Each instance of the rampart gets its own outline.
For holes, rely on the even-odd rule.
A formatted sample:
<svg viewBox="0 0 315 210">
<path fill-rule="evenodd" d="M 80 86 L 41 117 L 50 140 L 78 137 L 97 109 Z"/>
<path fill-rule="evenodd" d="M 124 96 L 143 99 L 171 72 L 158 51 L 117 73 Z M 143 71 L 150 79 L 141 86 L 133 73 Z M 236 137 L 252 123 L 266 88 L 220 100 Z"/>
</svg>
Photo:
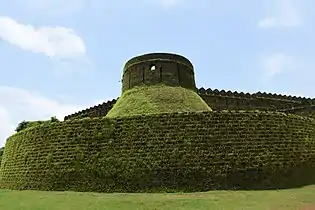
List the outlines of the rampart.
<svg viewBox="0 0 315 210">
<path fill-rule="evenodd" d="M 313 118 L 315 119 L 315 105 L 311 105 L 309 106 L 295 107 L 295 108 L 284 110 L 282 111 L 285 113 L 298 115 L 306 117 Z"/>
<path fill-rule="evenodd" d="M 256 110 L 273 111 L 277 111 L 295 108 L 295 107 L 308 106 L 315 103 L 315 99 L 306 98 L 291 96 L 280 95 L 267 93 L 260 93 L 260 92 L 252 94 L 246 93 L 242 93 L 220 90 L 215 89 L 215 90 L 201 88 L 198 89 L 198 93 L 203 99 L 207 104 L 215 110 Z"/>
<path fill-rule="evenodd" d="M 278 111 L 282 112 L 295 114 L 303 116 L 312 116 L 311 114 L 305 114 L 305 112 L 297 111 L 289 111 L 295 108 L 300 110 L 301 106 L 302 107 L 309 110 L 309 113 L 314 113 L 315 109 L 307 109 L 312 105 L 315 105 L 315 99 L 308 98 L 302 97 L 290 96 L 267 93 L 260 93 L 260 92 L 251 94 L 249 93 L 243 93 L 213 89 L 215 90 L 201 88 L 196 91 L 202 98 L 212 109 L 216 111 L 225 110 L 255 110 L 274 111 Z M 73 114 L 65 117 L 65 120 L 76 119 L 87 117 L 101 117 L 106 115 L 107 113 L 113 106 L 116 103 L 117 99 L 107 102 Z"/>
<path fill-rule="evenodd" d="M 264 93 L 259 92 L 254 94 L 234 92 L 214 89 L 216 90 L 201 88 L 197 89 L 196 87 L 194 75 L 194 68 L 191 62 L 186 58 L 180 55 L 167 53 L 150 53 L 134 57 L 127 61 L 123 69 L 122 84 L 122 93 L 119 106 L 129 106 L 124 101 L 133 101 L 134 99 L 123 100 L 124 92 L 137 86 L 146 85 L 147 87 L 156 85 L 177 86 L 183 87 L 197 92 L 210 108 L 215 111 L 226 110 L 253 110 L 291 112 L 287 111 L 297 108 L 304 107 L 304 108 L 315 104 L 315 99 L 288 96 Z M 116 100 L 112 100 L 107 102 L 78 112 L 65 117 L 65 120 L 76 119 L 87 117 L 100 117 L 105 116 L 111 109 L 116 110 L 114 106 L 118 99 Z M 158 113 L 161 109 L 158 103 L 149 105 L 157 108 L 154 113 Z M 296 115 L 303 112 L 295 111 Z M 138 97 L 139 103 L 146 103 L 140 101 Z M 139 95 L 139 97 L 143 99 L 144 97 Z M 141 106 L 138 104 L 134 106 Z"/>
<path fill-rule="evenodd" d="M 67 116 L 65 116 L 64 120 L 74 119 L 78 119 L 88 117 L 99 117 L 106 116 L 106 115 L 108 112 L 114 105 L 117 102 L 118 98 L 116 99 L 110 100 L 101 104 L 97 105 L 81 111 L 75 113 Z"/>
<path fill-rule="evenodd" d="M 28 128 L 12 136 L 7 140 L 0 169 L 0 187 L 14 189 L 58 190 L 112 192 L 199 191 L 215 189 L 266 189 L 296 187 L 315 183 L 315 120 L 294 115 L 289 115 L 282 113 L 250 111 L 225 111 L 219 112 L 179 113 L 113 118 L 89 118 L 59 122 Z"/>
</svg>

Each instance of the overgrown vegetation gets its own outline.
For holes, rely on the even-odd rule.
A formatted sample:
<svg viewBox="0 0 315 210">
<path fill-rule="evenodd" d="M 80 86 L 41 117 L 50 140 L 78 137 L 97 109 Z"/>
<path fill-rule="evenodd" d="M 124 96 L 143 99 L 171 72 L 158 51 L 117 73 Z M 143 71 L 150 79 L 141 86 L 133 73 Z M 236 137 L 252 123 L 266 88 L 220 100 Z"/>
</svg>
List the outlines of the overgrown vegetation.
<svg viewBox="0 0 315 210">
<path fill-rule="evenodd" d="M 135 87 L 123 93 L 122 95 L 115 104 L 113 108 L 108 112 L 107 117 L 117 117 L 134 115 L 141 114 L 155 114 L 160 113 L 183 112 L 210 111 L 212 110 L 209 107 L 195 91 L 181 87 L 173 87 L 161 84 L 157 85 L 151 86 L 144 85 Z"/>
<path fill-rule="evenodd" d="M 314 118 L 315 111 L 309 110 L 315 103 L 315 99 L 311 99 L 281 95 L 262 93 L 249 94 L 220 90 L 222 91 L 200 88 L 199 88 L 197 92 L 200 97 L 204 100 L 211 109 L 215 111 L 226 110 L 250 110 L 273 111 L 277 111 L 286 113 L 290 113 L 302 116 L 306 116 Z M 92 117 L 101 117 L 106 115 L 116 102 L 115 100 L 111 100 L 104 103 L 90 108 L 65 117 L 65 120 L 82 118 L 87 116 Z M 295 112 L 291 112 L 288 110 L 301 107 L 303 105 L 305 109 Z"/>
<path fill-rule="evenodd" d="M 4 147 L 1 147 L 0 150 L 0 166 L 1 164 L 2 158 L 4 150 Z"/>
<path fill-rule="evenodd" d="M 0 185 L 5 188 L 20 189 L 60 190 L 109 192 L 198 191 L 217 189 L 263 189 L 295 187 L 315 183 L 315 141 L 315 121 L 311 119 L 278 113 L 258 112 L 200 112 L 198 113 L 175 113 L 117 118 L 91 118 L 55 123 L 45 124 L 22 131 L 10 137 L 7 141 L 0 174 Z"/>
<path fill-rule="evenodd" d="M 54 122 L 59 122 L 59 120 L 54 116 L 53 118 L 52 116 L 50 120 L 40 121 L 24 121 L 20 122 L 15 130 L 17 132 L 19 132 L 27 128 L 33 127 L 36 126 L 43 124 L 48 124 Z"/>
</svg>

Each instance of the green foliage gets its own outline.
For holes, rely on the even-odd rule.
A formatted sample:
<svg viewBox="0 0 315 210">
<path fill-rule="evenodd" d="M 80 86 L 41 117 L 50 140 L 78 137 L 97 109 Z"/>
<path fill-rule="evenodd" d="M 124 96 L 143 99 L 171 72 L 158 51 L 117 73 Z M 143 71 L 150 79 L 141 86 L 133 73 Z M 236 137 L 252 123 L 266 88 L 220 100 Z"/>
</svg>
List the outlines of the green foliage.
<svg viewBox="0 0 315 210">
<path fill-rule="evenodd" d="M 184 112 L 207 111 L 211 111 L 211 109 L 202 99 L 198 94 L 191 90 L 181 87 L 173 87 L 161 84 L 157 85 L 151 86 L 144 85 L 135 87 L 123 93 L 114 106 L 108 113 L 106 116 L 109 117 L 118 117 L 143 114 L 172 113 L 173 112 Z"/>
<path fill-rule="evenodd" d="M 4 147 L 3 147 L 1 148 L 0 149 L 0 166 L 1 164 L 2 158 L 4 150 Z"/>
<path fill-rule="evenodd" d="M 23 122 L 20 122 L 15 130 L 17 132 L 21 131 L 27 128 L 29 124 L 29 122 L 25 121 L 21 121 Z"/>
<path fill-rule="evenodd" d="M 59 122 L 59 120 L 54 116 L 53 118 L 52 116 L 50 120 L 42 121 L 24 121 L 20 122 L 15 130 L 17 132 L 19 132 L 27 128 L 33 127 L 36 126 L 43 124 L 45 124 L 55 122 Z"/>
<path fill-rule="evenodd" d="M 52 116 L 54 117 L 51 117 L 50 122 L 59 122 L 59 121 L 56 116 Z"/>
<path fill-rule="evenodd" d="M 60 190 L 112 192 L 193 191 L 201 191 L 215 189 L 263 189 L 295 187 L 315 183 L 315 121 L 311 119 L 278 113 L 241 111 L 237 112 L 227 112 L 178 113 L 137 116 L 118 118 L 90 118 L 46 124 L 21 131 L 10 137 L 7 141 L 0 172 L 0 186 L 4 188 L 17 189 Z"/>
</svg>

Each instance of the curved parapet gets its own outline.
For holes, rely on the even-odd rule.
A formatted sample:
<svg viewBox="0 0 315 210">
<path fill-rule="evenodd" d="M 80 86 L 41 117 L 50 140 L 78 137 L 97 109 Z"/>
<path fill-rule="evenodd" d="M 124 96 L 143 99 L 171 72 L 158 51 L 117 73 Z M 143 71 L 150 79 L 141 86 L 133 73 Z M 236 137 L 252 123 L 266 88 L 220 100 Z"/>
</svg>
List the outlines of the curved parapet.
<svg viewBox="0 0 315 210">
<path fill-rule="evenodd" d="M 226 91 L 223 90 L 199 88 L 197 92 L 200 97 L 206 102 L 208 106 L 217 111 L 222 110 L 263 110 L 276 111 L 295 114 L 305 116 L 305 112 L 294 110 L 299 110 L 303 109 L 315 113 L 315 110 L 310 108 L 314 107 L 315 99 L 309 98 L 305 98 L 293 96 L 281 96 L 277 94 L 265 93 L 249 93 Z M 118 99 L 114 99 L 94 107 L 66 116 L 65 120 L 82 118 L 85 117 L 100 117 L 105 116 L 112 108 Z"/>
<path fill-rule="evenodd" d="M 193 65 L 188 59 L 180 55 L 173 54 L 169 53 L 149 53 L 151 54 L 146 54 L 135 57 L 126 62 L 123 70 L 122 87 L 122 92 L 137 86 L 145 84 L 146 85 L 154 85 L 162 83 L 166 85 L 175 86 L 181 86 L 189 89 L 196 90 L 196 86 L 195 82 Z"/>
<path fill-rule="evenodd" d="M 253 98 L 270 99 L 277 100 L 285 102 L 289 102 L 298 104 L 307 105 L 315 104 L 315 98 L 297 97 L 298 96 L 285 95 L 268 93 L 264 92 L 248 93 L 244 94 L 243 92 L 239 92 L 235 91 L 234 92 L 222 90 L 214 89 L 214 90 L 210 88 L 206 89 L 202 87 L 197 90 L 198 94 L 212 95 L 225 96 L 231 97 L 246 98 Z"/>
<path fill-rule="evenodd" d="M 106 116 L 106 114 L 110 111 L 119 98 L 111 100 L 110 100 L 101 104 L 85 109 L 70 115 L 65 116 L 64 119 L 65 120 L 69 120 L 78 119 L 86 117 L 99 117 Z"/>
<path fill-rule="evenodd" d="M 305 106 L 290 108 L 292 109 L 279 110 L 279 111 L 290 114 L 294 114 L 297 115 L 311 118 L 315 118 L 315 105 L 308 105 L 310 106 Z"/>
<path fill-rule="evenodd" d="M 247 112 L 217 112 L 177 113 L 116 118 L 89 118 L 54 123 L 26 129 L 10 137 L 6 143 L 0 170 L 0 184 L 1 188 L 18 189 L 117 192 L 188 191 L 204 191 L 214 189 L 263 189 L 286 188 L 315 184 L 315 121 L 311 119 L 282 113 L 262 112 Z"/>
<path fill-rule="evenodd" d="M 199 88 L 197 92 L 209 106 L 213 108 L 213 110 L 226 110 L 224 109 L 233 110 L 255 110 L 274 111 L 278 111 L 290 109 L 303 106 L 310 106 L 315 103 L 315 99 L 290 96 L 280 95 L 268 93 L 263 93 L 259 92 L 255 93 L 232 92 L 223 90 Z"/>
</svg>

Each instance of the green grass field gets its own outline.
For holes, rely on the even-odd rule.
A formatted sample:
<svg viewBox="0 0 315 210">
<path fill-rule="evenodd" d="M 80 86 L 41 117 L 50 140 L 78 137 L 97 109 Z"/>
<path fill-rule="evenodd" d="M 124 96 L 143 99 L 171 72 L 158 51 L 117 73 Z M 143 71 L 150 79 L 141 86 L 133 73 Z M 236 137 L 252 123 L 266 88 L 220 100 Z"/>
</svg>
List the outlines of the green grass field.
<svg viewBox="0 0 315 210">
<path fill-rule="evenodd" d="M 207 111 L 211 111 L 211 109 L 195 91 L 181 87 L 172 87 L 162 84 L 158 84 L 160 85 L 148 86 L 144 85 L 135 87 L 123 93 L 116 103 L 112 109 L 108 112 L 107 117 L 127 116 L 141 114 L 145 114 L 177 112 L 188 112 Z"/>
<path fill-rule="evenodd" d="M 30 191 L 22 191 L 0 190 L 0 209 L 3 210 L 102 210 L 163 210 L 189 210 L 228 209 L 253 209 L 257 210 L 278 209 L 315 209 L 315 185 L 301 188 L 285 190 L 273 191 L 215 191 L 199 193 L 190 193 L 184 194 L 180 193 L 158 194 L 112 194 L 90 193 L 66 192 L 52 192 Z"/>
</svg>

